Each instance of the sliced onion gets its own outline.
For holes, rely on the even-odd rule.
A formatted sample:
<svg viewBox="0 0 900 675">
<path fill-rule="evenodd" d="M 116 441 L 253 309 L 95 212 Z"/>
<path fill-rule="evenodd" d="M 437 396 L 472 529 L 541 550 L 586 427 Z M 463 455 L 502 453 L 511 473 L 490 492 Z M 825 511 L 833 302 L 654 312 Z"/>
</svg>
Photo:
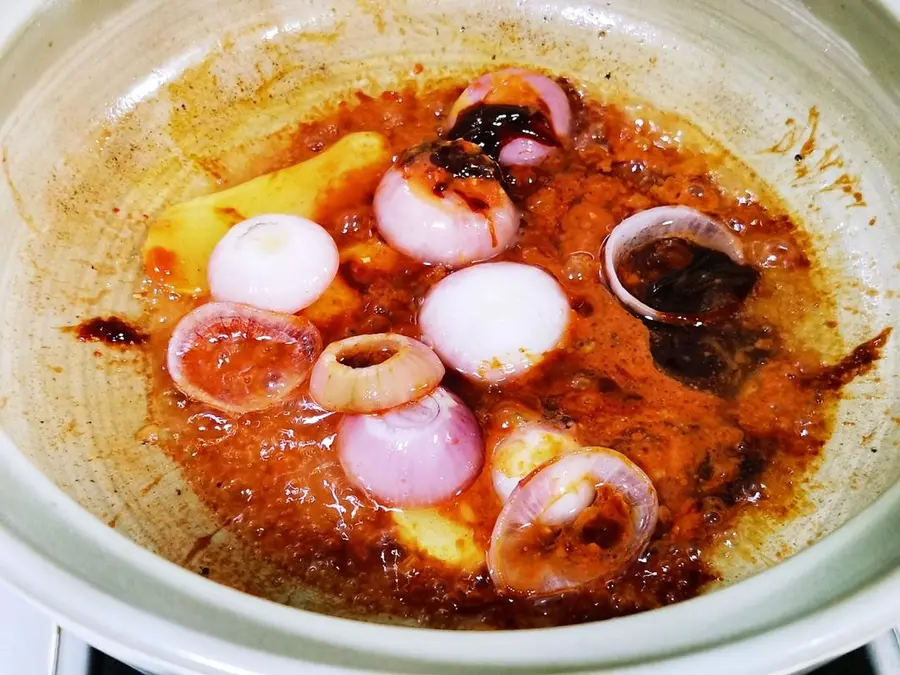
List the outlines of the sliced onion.
<svg viewBox="0 0 900 675">
<path fill-rule="evenodd" d="M 410 150 L 384 176 L 376 191 L 374 209 L 379 232 L 392 247 L 419 261 L 454 266 L 486 260 L 506 250 L 511 244 L 519 226 L 519 213 L 500 182 L 500 167 L 476 146 L 465 141 L 450 141 L 424 145 Z"/>
<path fill-rule="evenodd" d="M 697 245 L 726 254 L 737 264 L 743 265 L 745 258 L 740 239 L 723 223 L 686 206 L 663 206 L 641 211 L 620 222 L 611 232 L 604 244 L 603 265 L 603 278 L 616 298 L 631 311 L 640 317 L 671 324 L 701 324 L 705 319 L 699 315 L 679 315 L 657 310 L 642 302 L 628 291 L 619 279 L 617 268 L 634 252 L 654 241 L 674 237 L 685 239 Z"/>
<path fill-rule="evenodd" d="M 658 504 L 655 488 L 646 474 L 623 455 L 607 448 L 591 447 L 561 455 L 545 464 L 523 481 L 510 497 L 495 523 L 488 555 L 488 564 L 493 581 L 499 588 L 516 593 L 543 595 L 557 593 L 591 583 L 611 580 L 621 575 L 645 549 L 656 527 Z"/>
<path fill-rule="evenodd" d="M 496 443 L 490 458 L 490 464 L 492 483 L 501 501 L 505 502 L 521 480 L 541 465 L 562 454 L 578 449 L 580 445 L 571 434 L 541 423 L 529 422 L 517 427 Z"/>
<path fill-rule="evenodd" d="M 240 302 L 262 309 L 287 313 L 295 313 L 308 306 L 322 295 L 337 273 L 339 261 L 338 250 L 332 238 L 321 226 L 307 219 L 285 214 L 268 214 L 246 220 L 231 228 L 213 249 L 208 265 L 208 282 L 212 298 L 219 301 Z"/>
<path fill-rule="evenodd" d="M 265 311 L 234 303 L 215 302 L 203 305 L 184 316 L 177 325 L 168 343 L 167 368 L 178 389 L 191 398 L 207 403 L 221 410 L 239 414 L 274 406 L 288 399 L 307 379 L 314 362 L 322 349 L 322 339 L 316 327 L 302 317 Z"/>
<path fill-rule="evenodd" d="M 347 415 L 338 428 L 337 449 L 341 463 L 349 479 L 382 505 L 400 508 L 416 508 L 432 506 L 451 499 L 463 491 L 475 480 L 483 465 L 484 451 L 480 428 L 472 411 L 455 396 L 440 386 L 431 393 L 407 405 L 376 415 Z"/>
<path fill-rule="evenodd" d="M 478 103 L 515 105 L 532 108 L 545 114 L 559 141 L 567 140 L 572 134 L 572 112 L 568 98 L 562 88 L 550 78 L 532 71 L 512 68 L 486 74 L 472 81 L 452 106 L 448 119 L 449 126 L 453 127 L 460 113 Z M 533 139 L 514 138 L 503 145 L 499 155 L 500 163 L 506 165 L 527 165 L 539 163 L 556 149 Z"/>
<path fill-rule="evenodd" d="M 369 413 L 385 410 L 407 403 L 433 390 L 440 382 L 445 372 L 443 364 L 430 348 L 418 341 L 399 334 L 385 333 L 352 337 L 329 344 L 315 364 L 310 381 L 310 393 L 321 406 L 328 410 L 352 413 Z"/>
<path fill-rule="evenodd" d="M 424 342 L 432 346 L 447 365 L 475 380 L 498 382 L 521 376 L 562 343 L 570 318 L 570 307 L 564 291 L 552 276 L 538 268 L 518 263 L 500 262 L 479 265 L 456 272 L 444 278 L 431 289 L 424 302 L 419 315 L 419 324 Z"/>
</svg>

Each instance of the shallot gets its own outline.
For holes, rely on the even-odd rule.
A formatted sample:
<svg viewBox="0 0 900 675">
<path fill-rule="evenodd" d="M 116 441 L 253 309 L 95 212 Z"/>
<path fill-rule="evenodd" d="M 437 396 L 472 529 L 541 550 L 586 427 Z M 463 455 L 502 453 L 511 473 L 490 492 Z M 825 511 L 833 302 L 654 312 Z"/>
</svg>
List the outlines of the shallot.
<svg viewBox="0 0 900 675">
<path fill-rule="evenodd" d="M 346 415 L 338 428 L 337 449 L 340 461 L 349 479 L 383 506 L 400 508 L 418 508 L 436 505 L 457 496 L 474 481 L 483 466 L 484 450 L 480 428 L 472 411 L 457 397 L 441 387 L 415 401 L 376 415 Z"/>
<path fill-rule="evenodd" d="M 379 232 L 392 247 L 419 261 L 456 267 L 488 259 L 504 251 L 510 246 L 519 226 L 519 213 L 502 186 L 500 167 L 475 145 L 464 141 L 430 143 L 407 151 L 384 176 L 376 191 L 374 207 Z"/>
<path fill-rule="evenodd" d="M 483 75 L 471 82 L 454 104 L 449 115 L 450 137 L 471 140 L 492 136 L 492 145 L 500 145 L 497 149 L 499 162 L 505 165 L 528 165 L 540 162 L 552 153 L 560 144 L 572 135 L 572 111 L 566 94 L 556 82 L 541 74 L 521 69 L 506 69 Z M 513 105 L 532 112 L 527 119 L 521 119 L 521 112 L 511 109 Z M 470 113 L 481 119 L 460 122 L 461 117 Z M 538 126 L 547 126 L 546 132 L 534 128 Z M 498 114 L 491 114 L 491 106 Z"/>
<path fill-rule="evenodd" d="M 434 348 L 445 364 L 473 379 L 489 382 L 498 382 L 518 377 L 543 360 L 544 356 L 562 344 L 569 322 L 571 313 L 567 297 L 557 281 L 550 275 L 537 267 L 511 262 L 499 262 L 478 265 L 453 273 L 436 284 L 427 295 L 419 314 L 419 325 L 424 342 Z"/>
<path fill-rule="evenodd" d="M 717 252 L 727 262 L 729 258 L 740 271 L 745 259 L 741 241 L 725 224 L 686 206 L 663 206 L 641 211 L 621 221 L 611 232 L 604 244 L 602 277 L 615 297 L 634 314 L 646 319 L 673 324 L 698 325 L 734 310 L 732 306 L 723 306 L 701 314 L 665 311 L 649 305 L 629 291 L 622 278 L 621 267 L 633 254 L 653 243 L 681 239 L 706 250 Z M 742 282 L 751 288 L 758 275 L 753 269 L 745 267 Z M 698 297 L 700 290 L 693 289 L 693 295 Z"/>
<path fill-rule="evenodd" d="M 310 305 L 321 296 L 336 276 L 339 262 L 338 250 L 332 238 L 320 225 L 301 217 L 281 214 L 269 214 L 245 220 L 231 228 L 214 248 L 208 263 L 208 281 L 211 294 L 214 300 L 244 303 L 261 309 L 294 314 Z"/>
<path fill-rule="evenodd" d="M 542 423 L 527 422 L 515 428 L 496 443 L 489 461 L 493 486 L 501 500 L 505 502 L 521 480 L 542 464 L 562 454 L 580 448 L 579 442 L 570 434 Z"/>
</svg>

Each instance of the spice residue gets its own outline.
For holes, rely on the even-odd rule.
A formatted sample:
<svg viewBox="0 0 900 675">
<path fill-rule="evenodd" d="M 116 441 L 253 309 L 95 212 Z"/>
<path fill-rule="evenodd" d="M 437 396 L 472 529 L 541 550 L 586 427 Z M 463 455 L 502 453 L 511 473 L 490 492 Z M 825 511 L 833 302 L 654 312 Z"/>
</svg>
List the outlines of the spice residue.
<svg viewBox="0 0 900 675">
<path fill-rule="evenodd" d="M 75 326 L 64 329 L 75 333 L 80 342 L 102 342 L 114 347 L 126 347 L 143 345 L 149 338 L 149 334 L 123 319 L 116 316 L 91 318 Z"/>
</svg>

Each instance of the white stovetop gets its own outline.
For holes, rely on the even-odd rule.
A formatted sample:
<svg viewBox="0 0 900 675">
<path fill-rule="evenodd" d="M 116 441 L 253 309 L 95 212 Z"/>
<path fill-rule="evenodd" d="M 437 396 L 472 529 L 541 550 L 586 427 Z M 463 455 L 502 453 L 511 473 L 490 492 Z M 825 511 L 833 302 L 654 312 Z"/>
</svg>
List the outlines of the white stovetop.
<svg viewBox="0 0 900 675">
<path fill-rule="evenodd" d="M 43 675 L 52 673 L 55 660 L 58 631 L 56 625 L 49 617 L 26 601 L 0 581 L 0 661 L 3 675 Z"/>
<path fill-rule="evenodd" d="M 0 580 L 0 675 L 88 675 L 90 647 L 69 631 L 61 631 L 53 619 L 30 603 Z"/>
</svg>

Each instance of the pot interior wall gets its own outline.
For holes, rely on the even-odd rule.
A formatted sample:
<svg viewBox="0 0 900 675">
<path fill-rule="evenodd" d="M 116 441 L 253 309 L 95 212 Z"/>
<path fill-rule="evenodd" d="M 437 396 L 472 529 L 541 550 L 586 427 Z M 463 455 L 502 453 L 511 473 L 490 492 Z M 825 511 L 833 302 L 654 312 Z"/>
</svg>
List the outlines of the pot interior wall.
<svg viewBox="0 0 900 675">
<path fill-rule="evenodd" d="M 642 101 L 686 118 L 741 159 L 770 185 L 811 232 L 820 263 L 829 270 L 827 289 L 837 303 L 844 345 L 834 345 L 834 355 L 893 323 L 900 284 L 898 270 L 898 147 L 888 122 L 897 115 L 896 101 L 863 69 L 877 67 L 825 31 L 829 22 L 847 31 L 884 30 L 884 19 L 866 4 L 853 18 L 785 2 L 718 3 L 711 0 L 663 0 L 561 3 L 499 1 L 491 3 L 335 0 L 326 4 L 309 0 L 153 0 L 84 2 L 61 4 L 23 33 L 0 62 L 0 144 L 2 148 L 0 290 L 0 428 L 32 463 L 86 509 L 144 547 L 191 568 L 209 567 L 232 584 L 283 602 L 315 608 L 315 598 L 283 581 L 217 521 L 185 484 L 176 465 L 146 439 L 147 364 L 138 353 L 83 345 L 61 329 L 98 314 L 137 315 L 141 307 L 132 295 L 140 275 L 139 248 L 148 222 L 165 204 L 219 187 L 222 174 L 234 181 L 250 170 L 248 156 L 265 154 L 268 135 L 360 89 L 371 94 L 414 78 L 422 86 L 450 75 L 466 75 L 503 63 L 535 65 L 574 78 L 597 96 Z M 787 524 L 746 517 L 734 542 L 717 553 L 727 580 L 739 579 L 822 537 L 870 505 L 900 478 L 900 455 L 892 451 L 896 441 L 897 350 L 892 340 L 877 370 L 850 386 L 823 461 L 801 493 L 810 507 Z M 841 162 L 797 179 L 793 155 L 813 136 L 812 164 L 834 152 Z M 848 179 L 863 196 L 864 206 L 840 188 Z M 894 47 L 886 44 L 875 58 L 888 60 Z M 811 108 L 819 113 L 818 129 L 811 129 Z M 210 543 L 199 554 L 197 540 Z M 783 153 L 769 150 L 784 141 Z"/>
</svg>

